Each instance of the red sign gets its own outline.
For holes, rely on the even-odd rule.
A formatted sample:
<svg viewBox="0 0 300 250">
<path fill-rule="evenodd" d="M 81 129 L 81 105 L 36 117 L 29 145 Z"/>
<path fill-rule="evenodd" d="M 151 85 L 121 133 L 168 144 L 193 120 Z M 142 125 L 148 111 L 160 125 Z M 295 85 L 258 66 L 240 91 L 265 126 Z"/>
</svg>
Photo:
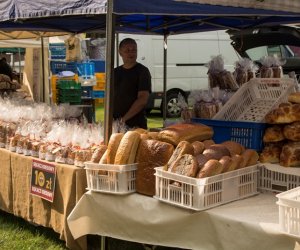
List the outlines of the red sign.
<svg viewBox="0 0 300 250">
<path fill-rule="evenodd" d="M 51 202 L 53 202 L 54 198 L 55 184 L 56 174 L 56 167 L 54 164 L 48 163 L 33 159 L 32 166 L 31 184 L 30 189 L 30 193 L 33 195 L 39 196 L 40 197 Z"/>
</svg>

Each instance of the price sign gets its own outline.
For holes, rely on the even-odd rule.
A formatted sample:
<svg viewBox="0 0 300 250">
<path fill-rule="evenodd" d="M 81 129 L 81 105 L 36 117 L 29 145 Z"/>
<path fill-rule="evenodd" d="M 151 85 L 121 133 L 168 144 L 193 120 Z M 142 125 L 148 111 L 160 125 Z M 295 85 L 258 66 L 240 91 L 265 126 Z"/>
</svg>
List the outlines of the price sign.
<svg viewBox="0 0 300 250">
<path fill-rule="evenodd" d="M 56 171 L 56 166 L 53 164 L 48 163 L 33 159 L 32 166 L 31 184 L 30 191 L 31 194 L 38 196 L 51 202 L 53 202 L 54 196 L 55 187 Z"/>
</svg>

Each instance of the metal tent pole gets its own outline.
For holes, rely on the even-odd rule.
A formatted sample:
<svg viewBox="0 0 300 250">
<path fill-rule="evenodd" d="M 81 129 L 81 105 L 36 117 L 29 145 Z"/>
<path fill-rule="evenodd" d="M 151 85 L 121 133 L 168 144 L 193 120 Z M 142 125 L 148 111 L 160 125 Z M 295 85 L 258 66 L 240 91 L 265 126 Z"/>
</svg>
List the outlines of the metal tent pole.
<svg viewBox="0 0 300 250">
<path fill-rule="evenodd" d="M 163 55 L 163 126 L 165 125 L 167 109 L 167 74 L 167 36 L 168 35 L 164 34 Z"/>
</svg>

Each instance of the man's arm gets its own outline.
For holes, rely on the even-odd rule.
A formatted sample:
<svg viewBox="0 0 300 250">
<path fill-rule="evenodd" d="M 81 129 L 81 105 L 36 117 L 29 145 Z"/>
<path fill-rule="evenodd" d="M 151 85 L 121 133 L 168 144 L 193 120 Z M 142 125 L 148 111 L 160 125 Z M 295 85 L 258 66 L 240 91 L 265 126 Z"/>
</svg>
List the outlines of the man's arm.
<svg viewBox="0 0 300 250">
<path fill-rule="evenodd" d="M 149 92 L 147 91 L 139 91 L 138 94 L 137 98 L 125 115 L 120 119 L 124 122 L 125 122 L 133 117 L 141 111 L 146 105 L 148 101 L 149 96 Z"/>
</svg>

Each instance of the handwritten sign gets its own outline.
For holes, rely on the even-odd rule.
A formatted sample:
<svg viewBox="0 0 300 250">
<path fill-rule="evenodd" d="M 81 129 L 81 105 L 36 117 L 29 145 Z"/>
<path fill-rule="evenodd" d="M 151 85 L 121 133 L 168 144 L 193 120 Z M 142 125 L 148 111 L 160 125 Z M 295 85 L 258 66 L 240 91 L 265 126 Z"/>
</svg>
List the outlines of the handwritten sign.
<svg viewBox="0 0 300 250">
<path fill-rule="evenodd" d="M 56 166 L 53 164 L 48 163 L 33 159 L 32 166 L 31 185 L 30 190 L 30 194 L 38 196 L 42 198 L 51 202 L 53 202 L 54 198 L 55 185 L 56 173 Z"/>
</svg>

